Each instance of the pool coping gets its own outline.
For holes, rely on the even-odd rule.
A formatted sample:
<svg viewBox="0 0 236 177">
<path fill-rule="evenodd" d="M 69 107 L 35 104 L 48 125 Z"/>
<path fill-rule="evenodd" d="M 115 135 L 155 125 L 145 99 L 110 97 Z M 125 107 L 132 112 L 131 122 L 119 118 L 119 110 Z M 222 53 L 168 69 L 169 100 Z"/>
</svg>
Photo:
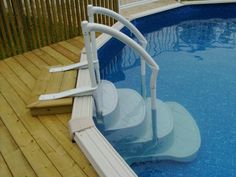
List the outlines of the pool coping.
<svg viewBox="0 0 236 177">
<path fill-rule="evenodd" d="M 80 125 L 79 131 L 72 135 L 74 139 L 90 162 L 97 172 L 99 176 L 109 177 L 110 176 L 116 177 L 121 176 L 128 176 L 132 177 L 137 176 L 131 168 L 106 139 L 100 132 L 96 127 L 93 121 L 93 100 L 92 96 L 85 96 L 83 97 L 75 97 L 72 112 L 72 122 Z M 220 0 L 213 0 L 215 1 L 185 2 L 178 3 L 156 8 L 152 10 L 147 11 L 131 15 L 129 18 L 130 21 L 134 20 L 138 18 L 180 7 L 191 5 L 206 4 L 229 3 L 236 2 L 235 0 L 228 0 L 224 1 Z M 76 87 L 87 86 L 91 86 L 88 69 L 83 69 L 78 71 L 78 75 Z M 97 48 L 100 49 L 111 37 L 105 34 L 101 34 L 97 39 Z M 112 26 L 119 31 L 121 29 L 125 26 L 118 22 Z M 83 48 L 80 61 L 84 61 L 87 59 L 85 50 Z"/>
</svg>

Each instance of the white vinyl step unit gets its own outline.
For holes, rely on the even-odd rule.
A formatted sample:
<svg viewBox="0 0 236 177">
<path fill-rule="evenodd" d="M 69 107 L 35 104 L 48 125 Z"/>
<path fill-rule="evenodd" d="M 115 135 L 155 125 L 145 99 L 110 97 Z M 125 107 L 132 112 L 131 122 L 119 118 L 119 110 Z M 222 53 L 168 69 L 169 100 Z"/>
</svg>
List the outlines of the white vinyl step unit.
<svg viewBox="0 0 236 177">
<path fill-rule="evenodd" d="M 150 98 L 146 99 L 146 102 L 135 90 L 129 89 L 117 89 L 119 101 L 117 107 L 112 114 L 107 117 L 104 117 L 104 129 L 100 131 L 102 131 L 110 141 L 114 144 L 121 142 L 125 142 L 125 144 L 136 143 L 145 143 L 153 141 L 153 135 L 151 110 L 150 105 L 151 107 L 150 101 L 151 102 Z M 167 105 L 160 100 L 157 99 L 157 111 L 158 109 L 157 116 L 158 118 L 156 124 L 156 132 L 158 141 L 161 142 L 165 140 L 172 133 L 173 129 L 173 117 L 171 111 Z M 109 104 L 109 102 L 106 103 Z"/>
<path fill-rule="evenodd" d="M 117 106 L 112 113 L 106 116 L 104 116 L 104 127 L 105 131 L 110 131 L 108 132 L 116 131 L 116 132 L 122 129 L 128 129 L 132 131 L 131 128 L 136 127 L 142 123 L 145 119 L 146 113 L 146 107 L 145 102 L 139 93 L 138 94 L 135 90 L 129 89 L 117 89 L 118 100 L 118 104 Z M 108 100 L 107 102 L 108 106 L 110 104 L 110 100 Z M 104 102 L 105 104 L 105 99 Z"/>
<path fill-rule="evenodd" d="M 174 118 L 174 124 L 173 133 L 164 141 L 157 145 L 152 145 L 144 147 L 141 152 L 135 154 L 128 152 L 125 153 L 125 158 L 128 163 L 131 164 L 135 162 L 142 162 L 150 160 L 172 160 L 182 162 L 189 162 L 195 159 L 201 144 L 201 139 L 200 132 L 196 123 L 191 115 L 184 107 L 179 104 L 175 102 L 166 102 L 165 104 L 169 107 Z"/>
<path fill-rule="evenodd" d="M 113 83 L 107 80 L 101 80 L 101 81 L 93 95 L 94 95 L 95 99 L 94 98 L 95 104 L 95 108 L 100 105 L 101 108 L 98 108 L 102 110 L 102 117 L 111 115 L 113 113 L 117 106 L 118 102 L 118 95 L 117 90 Z M 96 117 L 96 109 L 94 109 L 94 114 Z M 98 101 L 100 102 L 96 102 L 96 100 Z"/>
</svg>

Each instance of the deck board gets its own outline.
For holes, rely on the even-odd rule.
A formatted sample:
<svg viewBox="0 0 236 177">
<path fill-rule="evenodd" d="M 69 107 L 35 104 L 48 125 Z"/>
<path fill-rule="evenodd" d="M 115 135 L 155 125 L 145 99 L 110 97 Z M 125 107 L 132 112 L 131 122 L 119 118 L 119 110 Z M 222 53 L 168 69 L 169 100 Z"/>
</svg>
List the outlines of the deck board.
<svg viewBox="0 0 236 177">
<path fill-rule="evenodd" d="M 4 160 L 2 155 L 1 154 L 0 152 L 0 176 L 8 177 L 12 177 L 12 175 L 5 161 Z"/>
<path fill-rule="evenodd" d="M 94 177 L 98 175 L 77 145 L 71 142 L 69 133 L 67 123 L 70 118 L 71 114 L 66 114 L 34 117 L 30 114 L 30 110 L 26 108 L 30 95 L 34 90 L 35 82 L 39 77 L 42 70 L 51 66 L 69 64 L 79 60 L 79 56 L 83 45 L 82 38 L 77 38 L 70 41 L 64 41 L 54 45 L 35 50 L 0 61 L 0 149 L 0 176 L 63 176 Z M 70 80 L 76 79 L 76 71 L 71 71 L 62 74 L 64 78 L 70 78 L 62 83 L 58 82 L 58 87 L 60 91 L 70 88 L 74 85 Z M 48 88 L 49 91 L 53 88 Z"/>
<path fill-rule="evenodd" d="M 1 138 L 0 145 L 0 150 L 8 166 L 11 170 L 12 174 L 15 176 L 32 176 L 32 177 L 36 176 L 32 168 L 28 162 L 25 158 L 21 151 L 11 136 L 7 129 L 4 125 L 2 121 L 0 119 L 0 140 Z"/>
<path fill-rule="evenodd" d="M 27 88 L 33 89 L 35 82 L 35 78 L 28 72 L 26 68 L 22 67 L 14 58 L 9 58 L 4 60 L 5 62 L 11 69 L 21 80 L 22 81 L 29 87 Z"/>
</svg>

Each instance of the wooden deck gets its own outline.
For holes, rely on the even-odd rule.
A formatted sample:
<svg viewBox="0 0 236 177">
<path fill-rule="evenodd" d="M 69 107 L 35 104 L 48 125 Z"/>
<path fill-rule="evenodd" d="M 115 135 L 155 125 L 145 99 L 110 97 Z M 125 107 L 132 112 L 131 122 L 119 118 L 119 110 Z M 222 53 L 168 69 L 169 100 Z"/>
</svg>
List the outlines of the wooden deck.
<svg viewBox="0 0 236 177">
<path fill-rule="evenodd" d="M 0 177 L 17 176 L 30 176 L 55 177 L 59 176 L 72 177 L 90 177 L 97 176 L 96 172 L 77 145 L 72 143 L 69 135 L 67 123 L 71 116 L 70 114 L 60 114 L 56 115 L 32 117 L 29 109 L 26 108 L 27 103 L 33 89 L 36 81 L 40 75 L 41 70 L 47 66 L 70 64 L 79 60 L 81 48 L 83 47 L 83 40 L 80 36 L 73 39 L 39 49 L 0 61 Z"/>
</svg>

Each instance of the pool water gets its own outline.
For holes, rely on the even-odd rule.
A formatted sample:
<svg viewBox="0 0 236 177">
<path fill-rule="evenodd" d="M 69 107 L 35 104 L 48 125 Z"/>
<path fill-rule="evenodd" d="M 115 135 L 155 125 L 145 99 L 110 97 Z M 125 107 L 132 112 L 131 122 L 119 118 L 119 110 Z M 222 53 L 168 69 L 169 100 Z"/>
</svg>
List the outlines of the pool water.
<svg viewBox="0 0 236 177">
<path fill-rule="evenodd" d="M 147 51 L 153 57 L 160 67 L 160 71 L 157 83 L 157 97 L 164 101 L 174 101 L 179 103 L 185 107 L 192 115 L 195 119 L 199 127 L 201 134 L 202 142 L 200 150 L 196 159 L 189 163 L 180 163 L 168 161 L 154 161 L 142 163 L 136 163 L 131 166 L 140 177 L 184 176 L 185 177 L 197 176 L 220 177 L 232 177 L 236 176 L 236 4 L 222 4 L 218 5 L 200 5 L 183 7 L 138 19 L 132 22 L 142 31 L 148 41 Z M 102 77 L 115 83 L 116 87 L 121 88 L 131 88 L 137 90 L 140 94 L 140 60 L 137 54 L 133 50 L 113 39 L 99 50 L 101 70 Z M 150 71 L 148 69 L 147 78 L 147 83 L 149 83 Z M 129 34 L 126 29 L 122 29 L 125 33 Z"/>
</svg>

